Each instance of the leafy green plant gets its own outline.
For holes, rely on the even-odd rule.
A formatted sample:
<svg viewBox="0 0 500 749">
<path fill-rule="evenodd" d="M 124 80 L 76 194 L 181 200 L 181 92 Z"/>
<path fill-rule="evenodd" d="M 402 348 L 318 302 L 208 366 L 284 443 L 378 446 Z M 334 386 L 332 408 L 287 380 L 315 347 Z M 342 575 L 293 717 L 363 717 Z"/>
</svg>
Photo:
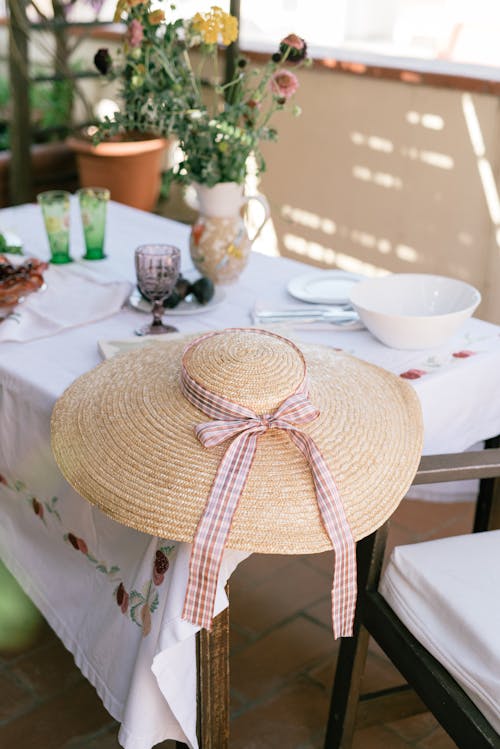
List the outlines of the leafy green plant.
<svg viewBox="0 0 500 749">
<path fill-rule="evenodd" d="M 288 108 L 299 84 L 292 67 L 297 68 L 306 62 L 306 43 L 294 33 L 283 39 L 277 51 L 259 68 L 250 66 L 244 58 L 239 59 L 234 78 L 223 84 L 220 79 L 219 45 L 229 46 L 238 38 L 237 18 L 213 6 L 208 13 L 198 13 L 192 18 L 166 22 L 163 10 L 154 10 L 152 0 L 118 0 L 115 19 L 124 21 L 127 26 L 125 41 L 116 58 L 112 59 L 107 49 L 99 49 L 94 61 L 101 73 L 121 82 L 121 104 L 120 111 L 100 124 L 96 140 L 122 133 L 145 132 L 178 137 L 184 157 L 180 165 L 166 173 L 166 186 L 172 181 L 201 183 L 209 186 L 228 181 L 243 182 L 246 175 L 247 158 L 254 153 L 259 171 L 265 170 L 265 163 L 259 148 L 261 141 L 276 140 L 278 132 L 269 124 L 275 112 Z M 299 114 L 299 107 L 293 107 L 294 114 Z M 215 82 L 207 86 L 208 79 Z"/>
</svg>

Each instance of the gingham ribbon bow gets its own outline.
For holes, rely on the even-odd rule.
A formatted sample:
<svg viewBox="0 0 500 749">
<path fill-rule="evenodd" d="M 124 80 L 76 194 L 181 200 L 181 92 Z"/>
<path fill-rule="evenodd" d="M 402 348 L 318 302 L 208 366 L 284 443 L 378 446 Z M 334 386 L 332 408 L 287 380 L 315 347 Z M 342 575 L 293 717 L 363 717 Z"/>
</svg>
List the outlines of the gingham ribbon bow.
<svg viewBox="0 0 500 749">
<path fill-rule="evenodd" d="M 285 399 L 273 413 L 260 416 L 248 408 L 228 400 L 208 390 L 190 376 L 183 363 L 181 373 L 181 386 L 184 396 L 196 407 L 214 420 L 194 426 L 196 435 L 204 447 L 210 448 L 229 440 L 229 445 L 219 465 L 206 505 L 195 534 L 190 561 L 189 577 L 182 617 L 197 625 L 211 629 L 218 578 L 224 550 L 233 517 L 250 471 L 259 436 L 269 429 L 284 429 L 292 441 L 303 454 L 310 467 L 314 482 L 318 506 L 324 527 L 332 543 L 335 554 L 332 594 L 332 623 L 335 637 L 351 635 L 356 601 L 356 560 L 355 545 L 337 488 L 321 452 L 311 437 L 295 425 L 308 423 L 318 417 L 319 412 L 310 401 L 307 393 L 306 376 L 295 392 Z M 202 339 L 198 339 L 187 347 L 186 352 Z"/>
</svg>

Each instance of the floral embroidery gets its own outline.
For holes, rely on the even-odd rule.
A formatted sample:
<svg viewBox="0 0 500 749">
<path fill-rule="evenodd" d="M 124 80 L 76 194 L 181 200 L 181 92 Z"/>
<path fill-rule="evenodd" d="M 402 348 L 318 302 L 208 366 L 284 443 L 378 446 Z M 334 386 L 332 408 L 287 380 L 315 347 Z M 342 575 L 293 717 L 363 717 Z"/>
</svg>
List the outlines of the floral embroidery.
<svg viewBox="0 0 500 749">
<path fill-rule="evenodd" d="M 164 576 L 169 567 L 169 561 L 167 556 L 174 547 L 164 547 L 157 550 L 153 570 L 153 581 L 156 586 L 161 585 L 164 579 Z"/>
<path fill-rule="evenodd" d="M 142 629 L 143 638 L 150 633 L 152 623 L 151 616 L 157 609 L 159 604 L 159 597 L 157 589 L 163 582 L 170 565 L 169 557 L 175 550 L 175 545 L 159 547 L 156 552 L 150 578 L 144 585 L 141 591 L 133 589 L 128 593 L 120 576 L 120 567 L 116 565 L 108 565 L 94 557 L 90 551 L 85 540 L 72 532 L 67 532 L 62 535 L 64 541 L 76 551 L 80 552 L 95 568 L 99 572 L 105 575 L 112 583 L 119 583 L 114 587 L 113 595 L 122 613 Z M 58 498 L 53 496 L 49 501 L 42 501 L 29 492 L 24 482 L 17 480 L 11 485 L 4 476 L 0 474 L 0 484 L 22 496 L 35 515 L 47 526 L 46 518 L 50 516 L 57 519 L 58 523 L 62 525 L 62 519 L 57 508 Z"/>
<path fill-rule="evenodd" d="M 122 581 L 114 591 L 117 604 L 124 615 L 129 615 L 133 622 L 142 628 L 144 638 L 151 630 L 151 616 L 156 610 L 159 604 L 159 596 L 155 588 L 163 583 L 165 574 L 170 566 L 168 556 L 174 551 L 175 546 L 161 546 L 156 552 L 151 579 L 143 587 L 142 591 L 134 590 L 127 592 Z"/>
<path fill-rule="evenodd" d="M 428 373 L 424 370 L 416 369 L 410 369 L 400 374 L 401 379 L 402 378 L 411 380 L 419 378 Z"/>
<path fill-rule="evenodd" d="M 467 358 L 476 354 L 477 353 L 471 350 L 460 350 L 462 351 L 455 352 L 451 355 L 455 358 Z"/>
<path fill-rule="evenodd" d="M 120 606 L 121 610 L 123 614 L 127 614 L 129 602 L 129 595 L 126 591 L 122 582 L 120 582 L 119 587 L 115 590 L 115 594 L 118 606 Z"/>
</svg>

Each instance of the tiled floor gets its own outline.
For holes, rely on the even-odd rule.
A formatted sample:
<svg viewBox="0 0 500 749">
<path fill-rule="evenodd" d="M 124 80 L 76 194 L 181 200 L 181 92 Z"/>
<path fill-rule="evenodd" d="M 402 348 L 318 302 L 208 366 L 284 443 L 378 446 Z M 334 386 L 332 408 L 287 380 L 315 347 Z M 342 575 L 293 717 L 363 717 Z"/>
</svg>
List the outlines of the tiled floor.
<svg viewBox="0 0 500 749">
<path fill-rule="evenodd" d="M 231 671 L 232 699 L 231 749 L 317 749 L 321 748 L 337 649 L 331 636 L 329 608 L 330 555 L 287 557 L 255 555 L 240 565 L 231 579 L 231 618 L 232 640 Z M 15 586 L 12 580 L 0 569 L 0 749 L 118 749 L 117 726 L 102 707 L 93 689 L 81 676 L 71 657 Z M 439 505 L 414 501 L 404 501 L 393 518 L 390 541 L 394 545 L 465 532 L 471 528 L 473 509 L 471 504 Z M 455 746 L 428 713 L 396 722 L 369 727 L 356 733 L 353 749 L 451 749 Z M 399 675 L 376 646 L 371 645 L 364 685 L 370 691 L 401 683 Z"/>
</svg>

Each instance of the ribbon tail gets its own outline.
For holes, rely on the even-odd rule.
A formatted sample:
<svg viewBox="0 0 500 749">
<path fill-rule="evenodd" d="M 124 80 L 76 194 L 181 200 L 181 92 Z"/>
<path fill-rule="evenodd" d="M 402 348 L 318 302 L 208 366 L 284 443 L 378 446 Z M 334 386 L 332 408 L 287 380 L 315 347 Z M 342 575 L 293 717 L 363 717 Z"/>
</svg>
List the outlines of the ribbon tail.
<svg viewBox="0 0 500 749">
<path fill-rule="evenodd" d="M 198 626 L 211 630 L 219 574 L 226 541 L 230 531 L 232 520 L 251 467 L 255 453 L 258 434 L 251 432 L 246 432 L 235 438 L 228 447 L 220 463 L 204 510 L 195 534 L 190 561 L 189 577 L 183 609 L 182 618 Z"/>
<path fill-rule="evenodd" d="M 303 454 L 310 466 L 315 486 L 317 502 L 323 525 L 334 549 L 334 569 L 332 591 L 332 617 L 334 638 L 352 636 L 357 594 L 356 553 L 356 546 L 337 487 L 321 452 L 315 442 L 306 434 L 296 431 L 288 431 L 289 436 Z"/>
</svg>

